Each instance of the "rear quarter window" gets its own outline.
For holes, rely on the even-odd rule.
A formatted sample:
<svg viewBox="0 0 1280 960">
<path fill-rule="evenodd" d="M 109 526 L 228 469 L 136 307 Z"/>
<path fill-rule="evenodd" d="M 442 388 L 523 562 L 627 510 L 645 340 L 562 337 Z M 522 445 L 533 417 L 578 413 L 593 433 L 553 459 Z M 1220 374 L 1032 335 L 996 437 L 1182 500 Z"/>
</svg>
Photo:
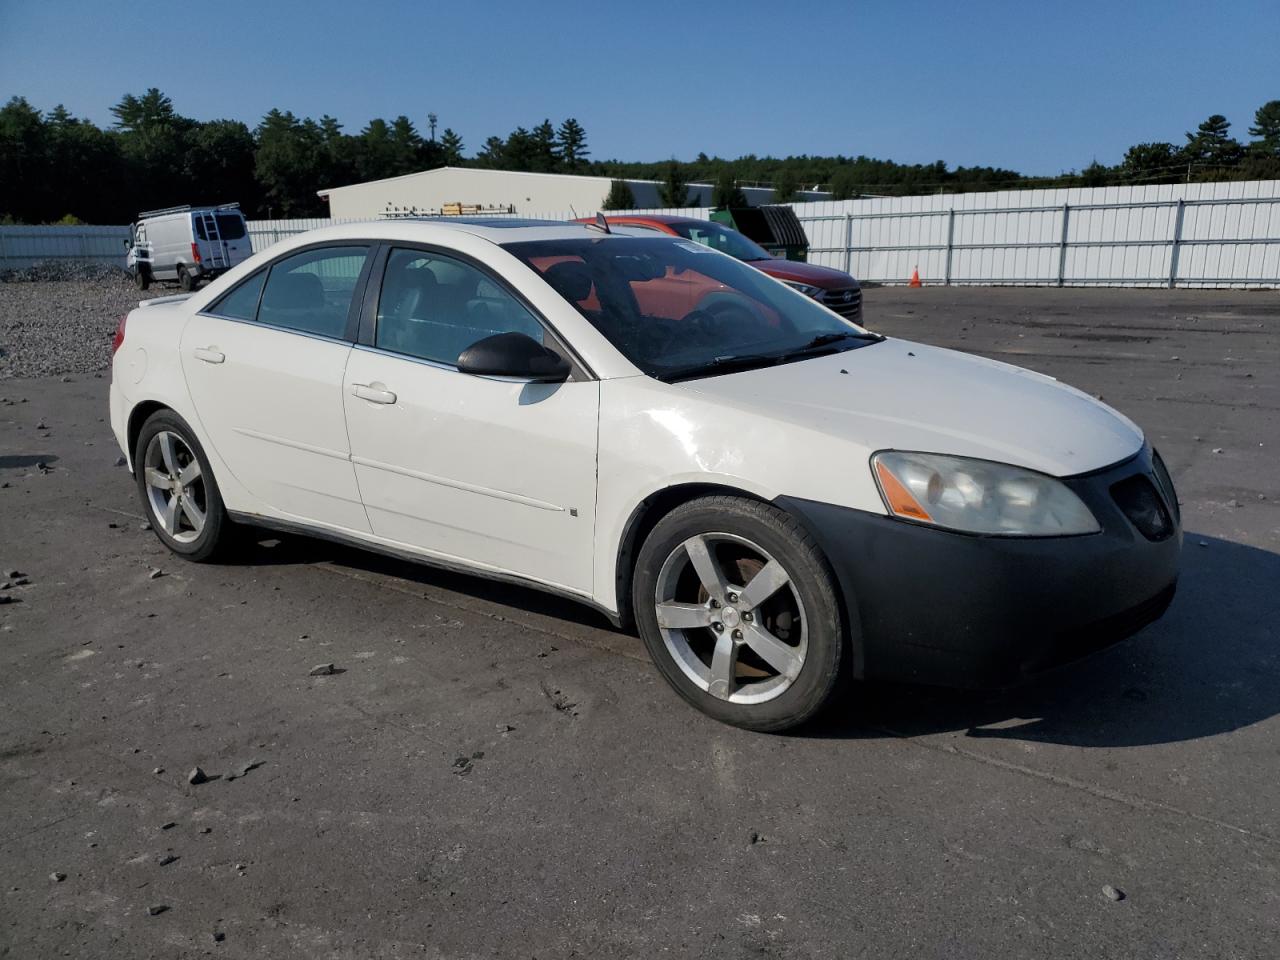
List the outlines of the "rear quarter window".
<svg viewBox="0 0 1280 960">
<path fill-rule="evenodd" d="M 251 321 L 255 319 L 261 292 L 267 271 L 262 270 L 238 285 L 214 304 L 208 312 L 228 318 Z"/>
</svg>

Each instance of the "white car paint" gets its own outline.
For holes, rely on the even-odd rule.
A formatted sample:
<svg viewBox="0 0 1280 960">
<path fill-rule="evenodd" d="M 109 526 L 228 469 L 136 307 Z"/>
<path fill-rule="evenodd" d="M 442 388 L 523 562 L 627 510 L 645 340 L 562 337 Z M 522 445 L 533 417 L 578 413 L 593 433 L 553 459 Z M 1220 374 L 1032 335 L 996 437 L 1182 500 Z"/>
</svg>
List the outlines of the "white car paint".
<svg viewBox="0 0 1280 960">
<path fill-rule="evenodd" d="M 198 423 L 212 445 L 229 465 L 227 470 L 258 502 L 270 506 L 278 516 L 317 522 L 351 532 L 370 533 L 353 466 L 342 396 L 343 377 L 352 348 L 347 344 L 198 313 L 185 322 L 179 343 L 180 360 Z"/>
<path fill-rule="evenodd" d="M 1111 408 L 1047 377 L 951 351 L 900 341 L 763 369 L 669 384 L 644 376 L 536 273 L 497 245 L 508 242 L 584 236 L 581 224 L 504 228 L 436 221 L 384 221 L 312 231 L 264 251 L 193 296 L 134 310 L 113 368 L 111 423 L 126 456 L 129 415 L 141 404 L 162 403 L 186 418 L 204 447 L 229 511 L 268 520 L 300 522 L 371 546 L 516 578 L 580 597 L 615 615 L 620 609 L 615 568 L 629 521 L 645 499 L 669 487 L 695 482 L 744 491 L 769 501 L 783 495 L 885 514 L 868 460 L 880 448 L 910 449 L 997 460 L 1064 477 L 1120 462 L 1141 449 L 1142 431 Z M 345 240 L 429 243 L 469 256 L 506 280 L 551 324 L 591 374 L 562 384 L 542 385 L 473 377 L 444 366 L 202 314 L 202 309 L 251 272 L 309 243 Z M 376 403 L 352 393 L 357 386 L 396 394 L 395 404 Z M 224 354 L 223 363 L 197 359 L 197 348 Z M 627 236 L 590 234 L 605 243 L 627 243 Z"/>
<path fill-rule="evenodd" d="M 351 353 L 343 391 L 354 466 L 374 534 L 407 549 L 426 549 L 452 560 L 476 563 L 582 594 L 591 594 L 595 499 L 596 438 L 600 389 L 597 381 L 538 384 L 469 376 L 444 366 L 357 347 Z M 379 403 L 354 396 L 354 387 L 361 384 L 396 393 L 395 404 Z"/>
</svg>

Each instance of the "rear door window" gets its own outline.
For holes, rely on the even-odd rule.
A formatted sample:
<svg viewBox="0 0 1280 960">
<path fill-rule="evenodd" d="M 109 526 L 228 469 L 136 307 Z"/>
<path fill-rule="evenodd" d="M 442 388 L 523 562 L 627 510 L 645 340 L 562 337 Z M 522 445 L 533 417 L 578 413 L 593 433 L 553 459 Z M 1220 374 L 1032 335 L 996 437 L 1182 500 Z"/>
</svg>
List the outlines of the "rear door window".
<svg viewBox="0 0 1280 960">
<path fill-rule="evenodd" d="M 219 316 L 250 321 L 255 319 L 263 284 L 266 277 L 266 270 L 259 272 L 240 284 L 218 301 L 208 312 Z"/>
<path fill-rule="evenodd" d="M 349 311 L 368 251 L 367 246 L 344 246 L 309 250 L 281 260 L 272 265 L 266 279 L 257 315 L 258 322 L 310 334 L 334 338 L 345 338 Z"/>
</svg>

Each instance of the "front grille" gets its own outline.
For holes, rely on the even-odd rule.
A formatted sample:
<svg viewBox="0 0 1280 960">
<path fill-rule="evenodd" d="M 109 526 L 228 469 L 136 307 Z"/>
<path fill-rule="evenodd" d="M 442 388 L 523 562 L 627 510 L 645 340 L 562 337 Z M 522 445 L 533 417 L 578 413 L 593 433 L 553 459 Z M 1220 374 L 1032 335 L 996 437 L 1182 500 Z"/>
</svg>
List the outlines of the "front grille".
<svg viewBox="0 0 1280 960">
<path fill-rule="evenodd" d="M 820 296 L 821 302 L 830 309 L 848 319 L 854 319 L 861 315 L 861 301 L 862 297 L 860 288 L 855 287 L 824 291 Z"/>
<path fill-rule="evenodd" d="M 1148 540 L 1158 542 L 1169 538 L 1174 533 L 1174 525 L 1169 512 L 1151 479 L 1143 474 L 1135 474 L 1111 486 L 1112 497 L 1128 519 Z"/>
</svg>

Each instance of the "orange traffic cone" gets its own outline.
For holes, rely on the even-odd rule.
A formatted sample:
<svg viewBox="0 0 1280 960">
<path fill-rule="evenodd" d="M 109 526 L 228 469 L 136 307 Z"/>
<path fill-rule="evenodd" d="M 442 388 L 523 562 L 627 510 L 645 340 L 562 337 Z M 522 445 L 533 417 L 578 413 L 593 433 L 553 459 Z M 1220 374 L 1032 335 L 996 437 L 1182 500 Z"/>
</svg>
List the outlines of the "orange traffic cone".
<svg viewBox="0 0 1280 960">
<path fill-rule="evenodd" d="M 913 269 L 913 273 L 908 287 L 917 288 L 923 287 L 919 275 L 918 266 Z"/>
</svg>

